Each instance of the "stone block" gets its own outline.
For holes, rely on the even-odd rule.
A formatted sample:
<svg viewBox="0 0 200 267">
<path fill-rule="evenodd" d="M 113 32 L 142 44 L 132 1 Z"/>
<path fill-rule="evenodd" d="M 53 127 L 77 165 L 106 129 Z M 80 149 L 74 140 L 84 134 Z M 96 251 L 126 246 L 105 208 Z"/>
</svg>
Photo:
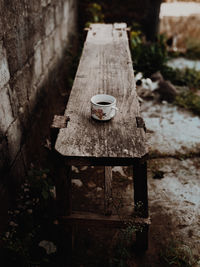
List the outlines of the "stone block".
<svg viewBox="0 0 200 267">
<path fill-rule="evenodd" d="M 61 40 L 65 43 L 67 41 L 68 33 L 68 24 L 69 23 L 65 22 L 63 24 L 62 22 L 61 29 Z M 66 46 L 66 44 L 63 45 Z"/>
<path fill-rule="evenodd" d="M 50 61 L 53 57 L 54 53 L 54 44 L 52 35 L 48 37 L 44 40 L 44 41 L 42 45 L 42 58 L 43 66 L 43 70 L 46 71 L 46 69 Z"/>
<path fill-rule="evenodd" d="M 70 9 L 69 13 L 71 14 L 71 12 L 76 12 L 77 10 L 77 3 L 78 5 L 77 0 L 69 0 L 69 9 Z"/>
<path fill-rule="evenodd" d="M 51 34 L 55 27 L 54 15 L 54 11 L 53 7 L 49 6 L 45 11 L 44 18 L 44 23 L 45 35 L 48 36 Z"/>
<path fill-rule="evenodd" d="M 54 33 L 54 49 L 57 56 L 59 59 L 61 56 L 63 51 L 62 42 L 61 36 L 61 32 L 59 28 L 56 28 L 55 32 Z"/>
<path fill-rule="evenodd" d="M 10 75 L 8 65 L 6 54 L 6 51 L 4 47 L 3 48 L 3 43 L 4 42 L 0 41 L 0 88 L 1 88 L 8 83 L 9 79 L 10 79 Z"/>
<path fill-rule="evenodd" d="M 17 72 L 15 76 L 11 81 L 12 89 L 9 90 L 10 94 L 10 98 L 14 117 L 19 119 L 24 128 L 26 128 L 28 124 L 29 118 L 29 113 L 28 104 L 29 106 L 28 100 L 29 102 L 28 95 L 32 88 L 32 78 L 31 73 L 30 66 L 28 63 L 22 70 L 22 71 Z"/>
<path fill-rule="evenodd" d="M 1 1 L 0 4 L 0 11 L 2 11 L 1 16 L 3 26 L 4 25 L 3 29 L 7 32 L 11 30 L 14 27 L 21 24 L 24 18 L 25 12 L 26 11 L 25 8 L 23 1 Z"/>
<path fill-rule="evenodd" d="M 34 15 L 31 13 L 28 17 L 24 17 L 23 21 L 5 32 L 4 41 L 4 45 L 6 49 L 7 53 L 7 57 L 11 76 L 13 76 L 16 71 L 21 70 L 28 60 L 28 59 L 33 53 L 34 47 L 37 42 L 41 39 L 41 29 L 42 21 L 38 15 Z"/>
<path fill-rule="evenodd" d="M 63 18 L 63 5 L 62 1 L 60 2 L 58 2 L 55 7 L 55 24 L 57 28 L 62 22 Z"/>
<path fill-rule="evenodd" d="M 70 34 L 75 35 L 77 34 L 77 13 L 76 15 L 75 10 L 71 12 L 70 11 L 68 23 L 68 27 Z"/>
<path fill-rule="evenodd" d="M 20 150 L 21 145 L 22 133 L 21 127 L 19 119 L 16 119 L 10 126 L 8 129 L 6 134 L 8 142 L 8 148 L 11 162 L 13 162 Z"/>
<path fill-rule="evenodd" d="M 68 22 L 69 14 L 69 0 L 64 2 L 63 11 L 63 20 L 64 22 Z"/>
<path fill-rule="evenodd" d="M 34 53 L 34 49 L 38 42 L 41 42 L 41 40 L 43 36 L 43 24 L 41 12 L 37 12 L 39 13 L 33 13 L 29 14 L 29 19 L 27 23 L 28 29 L 28 35 L 29 37 L 26 43 L 26 47 L 28 55 L 30 56 Z"/>
<path fill-rule="evenodd" d="M 4 86 L 6 87 L 1 88 L 0 93 L 0 131 L 4 133 L 5 132 L 6 132 L 8 128 L 13 121 L 14 119 L 12 111 L 12 109 L 9 96 L 8 87 L 9 86 Z"/>
<path fill-rule="evenodd" d="M 35 48 L 35 50 L 33 58 L 33 62 L 30 63 L 33 64 L 33 84 L 36 84 L 38 80 L 42 74 L 43 70 L 42 65 L 42 59 L 41 48 L 41 44 L 38 44 Z"/>
<path fill-rule="evenodd" d="M 30 65 L 28 64 L 26 64 L 23 68 L 23 69 L 17 72 L 14 77 L 10 80 L 10 85 L 13 92 L 14 90 L 17 96 L 18 102 L 22 108 L 27 101 L 28 99 L 28 91 L 31 86 L 32 81 L 31 78 L 32 74 L 31 73 Z"/>
<path fill-rule="evenodd" d="M 9 68 L 11 76 L 13 76 L 15 72 L 21 69 L 24 65 L 28 59 L 28 54 L 26 48 L 26 40 L 27 38 L 25 37 L 27 29 L 27 25 L 26 27 L 19 26 L 18 28 L 14 27 L 9 31 L 5 33 L 4 43 L 7 53 L 7 58 L 9 66 Z"/>
<path fill-rule="evenodd" d="M 12 85 L 11 96 L 12 106 L 14 113 L 15 117 L 19 118 L 22 126 L 23 124 L 23 126 L 25 130 L 27 126 L 29 121 L 29 114 L 30 116 L 29 109 L 29 99 L 33 89 L 33 80 L 32 67 L 30 64 L 26 64 L 26 65 L 22 70 L 22 71 L 17 72 L 14 78 L 11 83 Z"/>
</svg>

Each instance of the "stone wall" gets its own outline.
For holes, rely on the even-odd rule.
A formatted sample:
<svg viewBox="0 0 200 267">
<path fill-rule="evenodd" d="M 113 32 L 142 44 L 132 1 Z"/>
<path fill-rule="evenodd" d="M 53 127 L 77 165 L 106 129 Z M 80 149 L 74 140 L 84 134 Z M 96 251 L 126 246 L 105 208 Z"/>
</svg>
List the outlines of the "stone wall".
<svg viewBox="0 0 200 267">
<path fill-rule="evenodd" d="M 42 95 L 48 94 L 47 86 L 49 86 L 50 75 L 60 64 L 63 58 L 63 54 L 66 48 L 72 45 L 72 37 L 76 31 L 76 12 L 77 5 L 76 0 L 36 0 L 32 1 L 26 0 L 0 0 L 0 176 L 0 181 L 7 176 L 11 168 L 14 175 L 17 175 L 17 169 L 20 169 L 18 175 L 23 175 L 23 171 L 27 166 L 27 161 L 26 156 L 23 152 L 31 124 L 33 123 L 32 118 L 37 104 Z"/>
</svg>

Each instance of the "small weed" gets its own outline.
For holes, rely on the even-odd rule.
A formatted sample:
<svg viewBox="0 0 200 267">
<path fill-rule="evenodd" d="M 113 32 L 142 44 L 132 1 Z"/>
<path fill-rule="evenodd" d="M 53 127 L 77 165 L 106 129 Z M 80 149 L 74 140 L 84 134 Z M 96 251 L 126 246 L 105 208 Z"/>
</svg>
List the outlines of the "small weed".
<svg viewBox="0 0 200 267">
<path fill-rule="evenodd" d="M 188 58 L 196 60 L 196 59 L 200 59 L 200 40 L 192 39 L 194 38 L 189 38 L 186 45 L 187 49 L 185 57 L 186 56 Z"/>
<path fill-rule="evenodd" d="M 142 72 L 144 76 L 145 77 L 149 77 L 154 73 L 158 71 L 161 71 L 165 68 L 168 57 L 165 41 L 165 37 L 163 35 L 159 35 L 156 42 L 146 42 L 140 31 L 132 31 L 130 35 L 131 37 L 131 50 L 133 61 L 133 66 L 136 72 Z"/>
<path fill-rule="evenodd" d="M 58 237 L 58 226 L 54 222 L 54 216 L 53 212 L 54 208 L 54 204 L 55 190 L 53 182 L 48 170 L 30 170 L 26 179 L 19 191 L 16 206 L 8 211 L 10 219 L 7 231 L 2 237 L 3 245 L 0 251 L 1 260 L 8 264 L 4 266 L 12 266 L 14 265 L 26 267 L 39 266 L 56 266 L 56 245 Z"/>
<path fill-rule="evenodd" d="M 89 20 L 86 24 L 86 28 L 87 27 L 91 24 L 89 23 L 99 23 L 104 22 L 104 14 L 103 14 L 101 5 L 97 3 L 91 3 L 88 5 L 87 12 L 89 15 Z"/>
<path fill-rule="evenodd" d="M 195 114 L 200 115 L 200 96 L 197 95 L 191 91 L 180 94 L 176 97 L 175 104 L 179 106 L 189 110 L 193 112 Z"/>
<path fill-rule="evenodd" d="M 191 251 L 189 247 L 183 244 L 181 244 L 177 242 L 171 242 L 166 248 L 161 251 L 160 255 L 160 259 L 163 267 L 175 266 L 180 267 L 192 267 L 196 263 L 194 259 Z"/>
<path fill-rule="evenodd" d="M 194 70 L 196 69 L 191 69 L 187 68 L 182 70 L 176 69 L 172 69 L 171 67 L 167 67 L 167 65 L 162 71 L 162 73 L 164 77 L 166 80 L 170 80 L 174 85 L 187 86 L 191 89 L 193 90 L 197 90 L 200 89 L 200 71 Z"/>
</svg>

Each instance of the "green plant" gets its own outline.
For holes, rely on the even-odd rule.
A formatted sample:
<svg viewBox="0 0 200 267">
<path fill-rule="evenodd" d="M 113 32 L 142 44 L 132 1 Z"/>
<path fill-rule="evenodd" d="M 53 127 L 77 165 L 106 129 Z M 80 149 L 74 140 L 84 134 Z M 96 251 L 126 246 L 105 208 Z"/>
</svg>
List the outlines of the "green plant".
<svg viewBox="0 0 200 267">
<path fill-rule="evenodd" d="M 187 41 L 186 46 L 186 50 L 187 48 L 185 56 L 188 58 L 196 60 L 196 59 L 200 59 L 200 41 L 198 38 L 197 40 L 192 38 L 189 38 Z"/>
<path fill-rule="evenodd" d="M 54 200 L 55 190 L 53 181 L 48 170 L 35 170 L 33 169 L 29 171 L 28 176 L 18 192 L 18 196 L 15 207 L 8 211 L 10 218 L 7 232 L 2 237 L 3 243 L 3 247 L 0 251 L 1 257 L 8 265 L 14 263 L 20 266 L 28 267 L 37 266 L 56 266 L 55 262 L 56 258 L 56 247 L 55 245 L 57 237 L 57 226 L 54 222 Z"/>
<path fill-rule="evenodd" d="M 104 14 L 103 14 L 101 5 L 97 3 L 90 3 L 88 6 L 87 11 L 89 15 L 89 20 L 86 24 L 86 27 L 90 25 L 90 23 L 99 23 L 104 22 Z"/>
<path fill-rule="evenodd" d="M 120 201 L 118 206 L 116 202 L 113 205 L 120 219 L 123 223 L 124 224 L 124 228 L 120 229 L 117 236 L 115 245 L 112 250 L 112 255 L 110 258 L 109 266 L 118 267 L 126 267 L 130 266 L 128 261 L 132 258 L 133 250 L 133 237 L 136 232 L 142 232 L 144 228 L 144 225 L 135 223 L 133 219 L 141 216 L 143 206 L 142 202 L 138 202 L 136 206 L 135 207 L 135 211 L 132 217 L 133 218 L 129 217 L 128 218 L 120 213 L 120 210 L 122 201 Z"/>
<path fill-rule="evenodd" d="M 165 66 L 167 67 L 163 68 L 162 73 L 164 77 L 166 80 L 170 80 L 173 84 L 183 86 L 188 86 L 190 89 L 195 90 L 199 90 L 200 88 L 200 71 L 194 70 L 196 69 L 191 69 L 187 68 L 182 70 L 178 69 L 172 69 L 171 67 Z"/>
<path fill-rule="evenodd" d="M 191 91 L 180 94 L 176 97 L 175 104 L 176 104 L 181 107 L 185 108 L 192 111 L 193 112 L 198 115 L 200 115 L 200 96 L 197 95 Z"/>
<path fill-rule="evenodd" d="M 172 242 L 168 244 L 165 249 L 162 250 L 160 254 L 160 259 L 163 267 L 164 266 L 169 267 L 169 266 L 184 267 L 193 267 L 196 262 L 193 257 L 192 253 L 189 247 L 185 245 L 178 242 Z"/>
<path fill-rule="evenodd" d="M 165 68 L 168 57 L 165 40 L 165 36 L 163 35 L 159 35 L 156 42 L 146 42 L 141 32 L 139 31 L 132 31 L 130 35 L 131 50 L 133 61 L 133 66 L 136 72 L 142 72 L 144 76 L 145 77 L 149 77 L 154 73 L 157 71 L 161 71 Z"/>
</svg>

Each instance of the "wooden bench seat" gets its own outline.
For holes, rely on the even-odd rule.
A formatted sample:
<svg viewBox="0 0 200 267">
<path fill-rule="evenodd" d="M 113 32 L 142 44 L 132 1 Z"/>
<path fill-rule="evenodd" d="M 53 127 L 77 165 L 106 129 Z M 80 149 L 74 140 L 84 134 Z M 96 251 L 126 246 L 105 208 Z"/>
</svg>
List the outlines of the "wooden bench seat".
<svg viewBox="0 0 200 267">
<path fill-rule="evenodd" d="M 140 110 L 136 92 L 132 62 L 129 48 L 126 28 L 126 24 L 92 24 L 89 29 L 70 97 L 65 112 L 65 118 L 69 117 L 67 125 L 61 126 L 55 146 L 56 151 L 60 154 L 63 161 L 60 165 L 60 176 L 57 180 L 57 194 L 59 213 L 63 220 L 69 221 L 74 223 L 76 220 L 83 223 L 83 220 L 93 223 L 98 221 L 108 224 L 115 221 L 118 226 L 120 220 L 110 214 L 113 212 L 109 210 L 109 203 L 112 192 L 112 175 L 111 166 L 133 165 L 134 178 L 134 197 L 135 209 L 140 212 L 140 217 L 145 218 L 141 223 L 145 224 L 142 232 L 137 232 L 137 245 L 143 249 L 147 249 L 148 237 L 148 208 L 146 163 L 145 156 L 148 153 L 145 136 L 145 127 L 140 114 Z M 71 165 L 100 165 L 105 166 L 105 215 L 108 216 L 103 219 L 102 215 L 90 216 L 73 214 L 71 210 L 71 181 L 69 173 Z M 117 100 L 117 106 L 119 110 L 114 118 L 106 122 L 99 122 L 91 119 L 90 100 L 92 96 L 100 93 L 113 95 Z M 53 126 L 56 127 L 56 121 Z"/>
</svg>

